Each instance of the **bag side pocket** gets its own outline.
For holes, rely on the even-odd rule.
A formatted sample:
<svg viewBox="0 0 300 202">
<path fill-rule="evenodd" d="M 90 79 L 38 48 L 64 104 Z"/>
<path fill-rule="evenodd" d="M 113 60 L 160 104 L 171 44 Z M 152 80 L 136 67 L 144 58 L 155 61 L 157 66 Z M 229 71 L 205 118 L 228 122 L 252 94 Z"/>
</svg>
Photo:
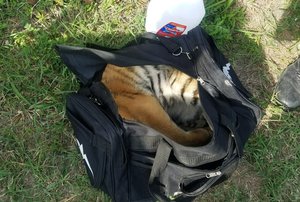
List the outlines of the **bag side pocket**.
<svg viewBox="0 0 300 202">
<path fill-rule="evenodd" d="M 91 117 L 85 115 L 89 112 L 84 108 L 79 106 L 89 107 L 87 106 L 94 103 L 83 103 L 83 100 L 76 99 L 78 95 L 74 96 L 70 95 L 67 101 L 67 115 L 69 119 L 74 130 L 74 133 L 78 147 L 82 156 L 88 175 L 92 185 L 97 188 L 103 188 L 103 183 L 106 170 L 107 162 L 107 153 L 109 149 L 109 143 L 105 139 L 95 135 L 95 129 L 98 132 L 103 129 L 99 128 L 100 126 L 96 129 L 94 127 L 95 120 Z M 88 102 L 90 100 L 85 100 Z M 77 103 L 80 102 L 80 105 Z M 76 108 L 73 106 L 76 105 Z"/>
</svg>

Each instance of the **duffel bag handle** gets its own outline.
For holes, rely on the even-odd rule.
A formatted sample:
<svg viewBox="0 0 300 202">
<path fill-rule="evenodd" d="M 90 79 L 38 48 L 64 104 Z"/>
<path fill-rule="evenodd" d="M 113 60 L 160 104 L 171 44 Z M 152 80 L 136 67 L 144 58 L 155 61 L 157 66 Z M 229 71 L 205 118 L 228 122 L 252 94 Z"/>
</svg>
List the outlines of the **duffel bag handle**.
<svg viewBox="0 0 300 202">
<path fill-rule="evenodd" d="M 158 146 L 157 150 L 151 171 L 149 179 L 149 189 L 151 194 L 156 200 L 161 201 L 169 201 L 173 198 L 169 198 L 163 194 L 164 192 L 165 187 L 159 182 L 159 178 L 166 168 L 168 163 L 169 158 L 172 150 L 172 146 L 167 143 L 164 139 L 162 139 Z M 203 185 L 197 189 L 191 192 L 187 192 L 182 190 L 183 187 L 181 187 L 181 191 L 179 191 L 177 196 L 174 196 L 174 199 L 178 197 L 183 194 L 183 195 L 193 197 L 203 193 L 209 188 L 222 176 L 222 172 L 216 172 L 218 174 L 214 175 L 212 174 L 215 172 L 210 172 L 203 176 L 203 177 L 208 178 L 204 185 Z"/>
<path fill-rule="evenodd" d="M 149 179 L 149 190 L 153 197 L 160 201 L 166 201 L 169 199 L 167 198 L 157 194 L 157 193 L 161 193 L 161 188 L 162 188 L 160 183 L 155 183 L 157 182 L 156 180 L 165 169 L 167 165 L 172 149 L 172 148 L 166 141 L 162 139 L 158 146 L 153 165 L 151 171 Z"/>
</svg>

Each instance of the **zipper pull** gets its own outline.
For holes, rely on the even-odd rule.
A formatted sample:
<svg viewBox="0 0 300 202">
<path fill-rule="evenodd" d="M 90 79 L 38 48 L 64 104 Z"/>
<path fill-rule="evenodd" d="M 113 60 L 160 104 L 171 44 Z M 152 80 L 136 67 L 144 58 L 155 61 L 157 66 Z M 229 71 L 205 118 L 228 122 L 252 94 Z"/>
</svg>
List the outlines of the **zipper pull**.
<svg viewBox="0 0 300 202">
<path fill-rule="evenodd" d="M 221 171 L 217 171 L 217 172 L 208 173 L 206 174 L 206 178 L 209 178 L 219 176 L 222 174 Z"/>
<path fill-rule="evenodd" d="M 184 52 L 189 60 L 192 60 L 192 57 L 190 52 Z"/>
<path fill-rule="evenodd" d="M 96 98 L 92 96 L 90 96 L 89 99 L 93 101 L 93 102 L 99 106 L 103 105 L 102 104 L 101 101 L 100 101 Z"/>
<path fill-rule="evenodd" d="M 197 81 L 199 81 L 202 86 L 205 85 L 205 81 L 199 76 L 197 77 Z"/>
<path fill-rule="evenodd" d="M 172 196 L 169 196 L 169 199 L 173 201 L 174 200 L 178 197 L 184 193 L 180 191 L 177 191 L 179 192 L 175 192 Z"/>
<path fill-rule="evenodd" d="M 97 98 L 94 98 L 95 103 L 99 106 L 103 105 L 102 104 Z"/>
</svg>

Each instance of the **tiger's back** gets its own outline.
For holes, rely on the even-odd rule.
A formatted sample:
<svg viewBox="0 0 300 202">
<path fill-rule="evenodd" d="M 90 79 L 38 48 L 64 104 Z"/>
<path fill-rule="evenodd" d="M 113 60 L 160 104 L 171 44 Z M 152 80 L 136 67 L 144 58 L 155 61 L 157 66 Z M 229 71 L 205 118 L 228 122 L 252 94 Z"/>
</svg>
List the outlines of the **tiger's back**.
<svg viewBox="0 0 300 202">
<path fill-rule="evenodd" d="M 127 67 L 127 68 L 108 65 L 103 75 L 102 81 L 110 90 L 118 106 L 120 114 L 124 119 L 138 121 L 147 125 L 165 134 L 171 132 L 175 131 L 169 128 L 179 127 L 182 134 L 186 131 L 199 130 L 205 126 L 206 122 L 202 115 L 201 107 L 199 99 L 198 89 L 196 80 L 177 70 L 171 67 L 163 65 L 155 66 L 151 65 Z M 158 121 L 152 120 L 150 119 L 157 119 Z"/>
</svg>

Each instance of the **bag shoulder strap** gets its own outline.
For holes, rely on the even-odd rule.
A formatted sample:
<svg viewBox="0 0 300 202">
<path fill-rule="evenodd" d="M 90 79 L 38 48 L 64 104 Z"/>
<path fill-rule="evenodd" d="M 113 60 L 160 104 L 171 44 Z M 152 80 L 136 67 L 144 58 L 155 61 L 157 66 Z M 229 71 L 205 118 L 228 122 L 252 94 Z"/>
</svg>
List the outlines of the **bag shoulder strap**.
<svg viewBox="0 0 300 202">
<path fill-rule="evenodd" d="M 162 140 L 159 145 L 156 153 L 153 165 L 151 171 L 149 179 L 149 190 L 153 197 L 160 201 L 166 201 L 169 199 L 165 198 L 161 198 L 163 197 L 155 193 L 161 193 L 161 186 L 162 186 L 157 179 L 165 169 L 167 165 L 172 149 L 172 148 L 168 143 L 163 140 Z"/>
</svg>

